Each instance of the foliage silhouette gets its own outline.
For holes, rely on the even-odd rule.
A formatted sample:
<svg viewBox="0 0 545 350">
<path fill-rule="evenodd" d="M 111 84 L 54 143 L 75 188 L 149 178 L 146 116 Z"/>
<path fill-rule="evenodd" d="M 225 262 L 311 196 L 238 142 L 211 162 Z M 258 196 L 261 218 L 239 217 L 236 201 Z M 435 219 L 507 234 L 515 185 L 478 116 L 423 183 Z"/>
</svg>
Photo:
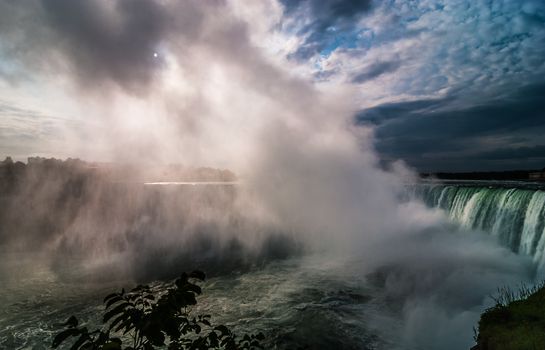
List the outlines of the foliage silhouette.
<svg viewBox="0 0 545 350">
<path fill-rule="evenodd" d="M 197 304 L 196 297 L 202 293 L 201 289 L 195 282 L 205 280 L 205 274 L 200 271 L 195 271 L 189 274 L 184 273 L 165 291 L 159 292 L 152 290 L 148 285 L 140 285 L 128 292 L 112 293 L 104 298 L 105 309 L 103 317 L 104 326 L 98 330 L 89 331 L 86 327 L 80 326 L 77 318 L 73 315 L 64 323 L 65 329 L 55 336 L 52 343 L 52 348 L 57 348 L 70 337 L 76 339 L 70 349 L 77 350 L 149 350 L 159 348 L 165 348 L 170 350 L 187 349 L 195 350 L 212 349 L 224 349 L 228 350 L 243 349 L 253 350 L 263 348 L 260 343 L 264 338 L 264 334 L 237 336 L 225 325 L 213 326 L 210 321 L 210 315 L 202 315 L 192 316 L 190 307 Z"/>
</svg>

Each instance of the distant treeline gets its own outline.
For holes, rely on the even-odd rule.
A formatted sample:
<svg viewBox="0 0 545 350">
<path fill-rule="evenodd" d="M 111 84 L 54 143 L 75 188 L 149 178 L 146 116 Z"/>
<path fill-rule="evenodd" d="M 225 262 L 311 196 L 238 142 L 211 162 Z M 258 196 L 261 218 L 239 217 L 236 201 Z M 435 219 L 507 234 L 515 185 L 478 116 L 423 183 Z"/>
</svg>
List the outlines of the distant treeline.
<svg viewBox="0 0 545 350">
<path fill-rule="evenodd" d="M 48 252 L 53 270 L 62 274 L 81 271 L 88 268 L 93 269 L 93 275 L 105 280 L 130 277 L 140 281 L 148 281 L 163 278 L 172 278 L 179 274 L 181 267 L 188 266 L 205 269 L 210 275 L 238 271 L 273 260 L 285 258 L 299 253 L 301 245 L 270 222 L 263 223 L 255 218 L 250 206 L 241 206 L 238 200 L 239 188 L 229 182 L 224 185 L 194 186 L 146 186 L 144 182 L 166 181 L 179 182 L 207 181 L 222 182 L 236 180 L 231 171 L 206 168 L 191 168 L 176 166 L 137 167 L 120 164 L 96 164 L 73 159 L 67 160 L 32 158 L 25 163 L 8 159 L 0 162 L 0 251 Z M 68 272 L 66 264 L 72 265 Z"/>
<path fill-rule="evenodd" d="M 428 173 L 422 173 L 419 175 L 423 178 L 435 178 L 449 180 L 520 180 L 524 181 L 533 180 L 538 180 L 542 181 L 545 180 L 545 168 L 541 170 L 518 170 L 495 172 L 466 172 L 452 173 L 448 172 Z"/>
<path fill-rule="evenodd" d="M 70 179 L 78 182 L 90 179 L 117 182 L 160 182 L 164 181 L 173 182 L 193 181 L 222 182 L 232 182 L 237 180 L 236 175 L 229 170 L 204 167 L 188 167 L 176 164 L 167 165 L 127 164 L 85 162 L 79 159 L 70 158 L 63 160 L 53 158 L 29 157 L 26 164 L 19 161 L 15 162 L 8 156 L 4 161 L 0 161 L 0 194 L 12 191 L 25 179 L 31 177 L 35 179 L 52 177 L 60 179 Z"/>
<path fill-rule="evenodd" d="M 180 266 L 192 266 L 205 269 L 212 274 L 243 267 L 275 257 L 283 251 L 284 240 L 263 239 L 263 247 L 251 247 L 238 238 L 243 232 L 254 233 L 260 231 L 254 221 L 248 220 L 235 204 L 238 191 L 236 186 L 146 186 L 143 182 L 168 181 L 178 182 L 191 181 L 223 181 L 236 179 L 230 171 L 207 168 L 189 168 L 178 166 L 137 166 L 118 164 L 96 164 L 74 159 L 63 160 L 39 158 L 31 158 L 25 163 L 7 159 L 0 162 L 0 251 L 50 252 L 52 269 L 66 274 L 66 262 L 99 268 L 101 278 L 129 276 L 139 279 L 171 278 L 179 273 Z"/>
</svg>

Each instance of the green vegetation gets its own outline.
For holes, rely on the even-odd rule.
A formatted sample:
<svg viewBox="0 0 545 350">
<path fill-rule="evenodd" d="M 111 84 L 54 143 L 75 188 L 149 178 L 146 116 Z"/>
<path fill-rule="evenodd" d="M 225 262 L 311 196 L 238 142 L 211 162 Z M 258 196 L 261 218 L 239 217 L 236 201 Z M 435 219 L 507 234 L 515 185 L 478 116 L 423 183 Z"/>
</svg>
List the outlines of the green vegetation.
<svg viewBox="0 0 545 350">
<path fill-rule="evenodd" d="M 210 315 L 191 315 L 191 307 L 197 303 L 196 297 L 201 294 L 201 289 L 196 282 L 205 280 L 205 274 L 197 270 L 188 275 L 184 273 L 167 290 L 155 291 L 145 285 L 140 285 L 128 292 L 123 291 L 109 295 L 104 298 L 105 308 L 102 329 L 90 331 L 85 326 L 79 326 L 79 322 L 76 317 L 72 316 L 63 324 L 66 328 L 55 336 L 51 347 L 56 348 L 70 338 L 76 338 L 70 349 L 77 350 L 149 350 L 159 348 L 165 348 L 170 350 L 187 349 L 201 350 L 206 349 L 262 349 L 260 342 L 264 337 L 262 333 L 238 337 L 225 325 L 213 326 L 210 321 Z"/>
<path fill-rule="evenodd" d="M 494 298 L 496 305 L 483 313 L 479 322 L 478 334 L 476 338 L 477 344 L 472 350 L 538 350 L 545 349 L 545 284 L 542 283 L 533 287 L 520 286 L 517 292 L 507 288 L 500 288 L 498 295 Z"/>
</svg>

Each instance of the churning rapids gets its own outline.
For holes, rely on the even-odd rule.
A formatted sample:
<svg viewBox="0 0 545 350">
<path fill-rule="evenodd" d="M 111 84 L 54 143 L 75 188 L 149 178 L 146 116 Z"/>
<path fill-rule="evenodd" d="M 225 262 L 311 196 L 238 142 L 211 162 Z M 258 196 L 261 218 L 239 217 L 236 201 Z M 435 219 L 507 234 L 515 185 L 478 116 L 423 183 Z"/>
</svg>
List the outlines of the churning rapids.
<svg viewBox="0 0 545 350">
<path fill-rule="evenodd" d="M 290 349 L 302 346 L 318 349 L 468 349 L 472 343 L 472 331 L 482 311 L 492 303 L 489 296 L 500 286 L 532 282 L 541 276 L 539 271 L 545 260 L 545 193 L 542 189 L 521 184 L 510 186 L 470 182 L 453 184 L 437 183 L 424 183 L 408 186 L 406 203 L 422 201 L 438 215 L 451 219 L 417 234 L 398 237 L 395 243 L 362 253 L 343 257 L 325 252 L 308 252 L 292 247 L 296 242 L 281 239 L 281 234 L 268 241 L 250 261 L 232 258 L 204 267 L 212 275 L 203 286 L 204 294 L 199 300 L 198 310 L 212 314 L 216 321 L 232 325 L 234 329 L 249 332 L 263 331 L 267 336 L 266 348 Z M 3 251 L 0 272 L 2 287 L 0 291 L 0 349 L 47 349 L 59 323 L 74 313 L 91 325 L 98 325 L 102 297 L 113 290 L 134 285 L 134 280 L 113 280 L 101 272 L 88 275 L 88 271 L 69 263 L 50 268 L 50 259 L 37 253 L 32 255 Z M 212 243 L 200 240 L 191 247 L 203 253 L 227 254 L 210 248 Z M 180 266 L 180 271 L 202 266 L 185 266 L 190 260 L 181 260 L 169 263 Z M 147 281 L 163 277 L 145 271 L 140 274 Z M 163 195 L 168 187 L 181 185 L 171 184 L 157 191 Z M 219 268 L 226 260 L 228 264 L 228 270 Z M 227 251 L 238 250 L 234 242 Z"/>
</svg>

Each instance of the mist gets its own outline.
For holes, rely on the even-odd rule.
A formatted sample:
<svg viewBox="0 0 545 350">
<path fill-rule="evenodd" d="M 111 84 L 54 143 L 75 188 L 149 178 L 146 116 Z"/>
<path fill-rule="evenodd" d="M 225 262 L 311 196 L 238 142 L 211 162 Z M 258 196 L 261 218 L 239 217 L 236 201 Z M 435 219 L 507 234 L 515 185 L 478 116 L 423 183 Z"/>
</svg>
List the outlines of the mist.
<svg viewBox="0 0 545 350">
<path fill-rule="evenodd" d="M 373 149 L 372 130 L 352 126 L 352 118 L 356 108 L 350 101 L 353 93 L 349 88 L 319 89 L 308 80 L 290 71 L 294 64 L 266 54 L 251 35 L 247 16 L 259 16 L 265 24 L 274 25 L 274 17 L 282 15 L 282 6 L 273 3 L 250 7 L 251 13 L 241 13 L 236 4 L 228 2 L 201 3 L 197 2 L 98 2 L 92 6 L 75 4 L 70 1 L 45 1 L 28 4 L 6 3 L 2 12 L 20 15 L 16 20 L 35 19 L 30 28 L 5 25 L 3 36 L 12 36 L 13 53 L 39 76 L 55 82 L 62 80 L 65 97 L 71 100 L 85 128 L 63 134 L 66 141 L 63 148 L 84 159 L 141 164 L 145 167 L 171 163 L 225 167 L 235 172 L 242 184 L 233 206 L 251 220 L 263 222 L 265 226 L 280 225 L 283 232 L 296 232 L 306 242 L 318 241 L 348 247 L 355 241 L 397 232 L 398 225 L 410 225 L 398 205 L 398 193 L 401 189 L 403 177 L 411 176 L 409 170 L 387 171 L 379 169 L 377 157 Z M 98 197 L 103 189 L 97 188 L 89 191 Z M 54 194 L 58 186 L 49 186 Z M 362 226 L 366 232 L 361 239 Z M 328 239 L 334 231 L 335 239 Z M 68 12 L 70 20 L 64 20 Z"/>
<path fill-rule="evenodd" d="M 229 169 L 238 175 L 238 185 L 201 190 L 193 188 L 170 190 L 138 184 L 115 185 L 108 179 L 85 179 L 82 193 L 61 195 L 69 180 L 56 177 L 26 178 L 12 202 L 4 208 L 3 220 L 10 223 L 1 229 L 2 250 L 45 254 L 52 270 L 61 278 L 114 279 L 122 276 L 146 281 L 175 276 L 179 268 L 194 264 L 218 274 L 262 265 L 274 260 L 307 255 L 323 255 L 323 261 L 344 261 L 358 278 L 367 278 L 386 292 L 405 322 L 396 335 L 414 347 L 459 349 L 471 343 L 471 329 L 497 287 L 532 281 L 535 273 L 530 261 L 499 246 L 495 240 L 478 232 L 462 232 L 439 211 L 427 208 L 418 200 L 402 200 L 405 184 L 417 178 L 414 172 L 399 161 L 384 169 L 374 148 L 374 128 L 352 125 L 357 109 L 355 92 L 351 86 L 316 86 L 296 64 L 264 48 L 265 34 L 275 27 L 284 10 L 277 2 L 262 2 L 243 10 L 236 1 L 95 1 L 47 0 L 41 1 L 6 1 L 0 5 L 0 36 L 11 44 L 1 48 L 15 59 L 26 74 L 9 78 L 14 90 L 21 91 L 30 86 L 58 99 L 37 98 L 52 112 L 76 116 L 77 124 L 67 126 L 58 145 L 45 145 L 50 151 L 86 160 L 138 164 L 135 174 L 160 165 L 176 163 L 192 166 L 209 166 Z M 70 273 L 65 266 L 74 264 L 86 272 Z M 370 320 L 383 330 L 389 328 L 378 320 Z M 58 106 L 65 100 L 67 111 Z"/>
</svg>

